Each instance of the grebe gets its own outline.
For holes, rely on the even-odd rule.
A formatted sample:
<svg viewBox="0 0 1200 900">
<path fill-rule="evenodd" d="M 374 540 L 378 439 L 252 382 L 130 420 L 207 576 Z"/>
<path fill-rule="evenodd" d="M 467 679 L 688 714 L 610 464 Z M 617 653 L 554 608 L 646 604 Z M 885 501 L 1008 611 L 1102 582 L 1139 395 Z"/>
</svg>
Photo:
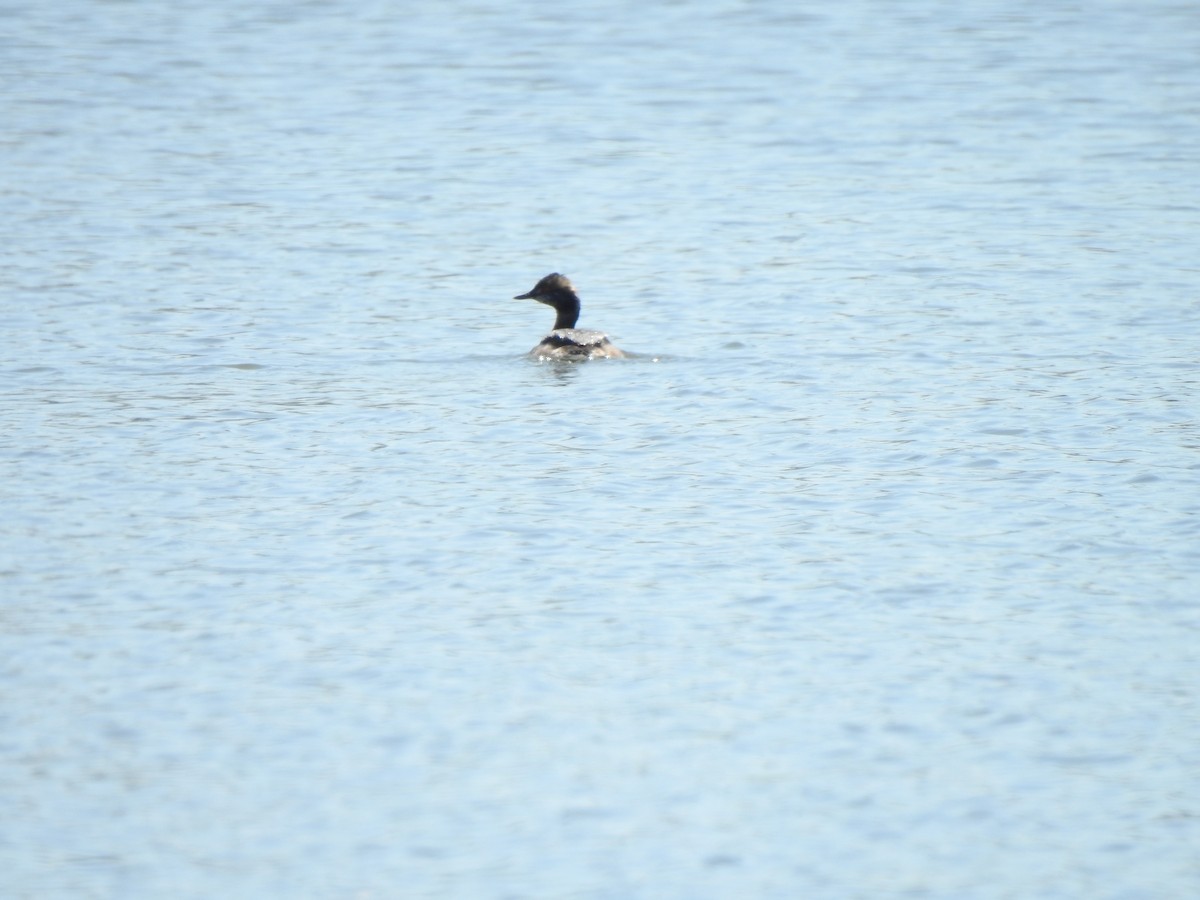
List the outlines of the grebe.
<svg viewBox="0 0 1200 900">
<path fill-rule="evenodd" d="M 556 317 L 554 328 L 528 355 L 537 358 L 576 360 L 603 358 L 623 358 L 627 355 L 612 344 L 605 333 L 599 331 L 574 328 L 580 313 L 580 300 L 570 280 L 562 274 L 552 273 L 539 280 L 532 290 L 513 299 L 534 299 L 555 309 Z"/>
</svg>

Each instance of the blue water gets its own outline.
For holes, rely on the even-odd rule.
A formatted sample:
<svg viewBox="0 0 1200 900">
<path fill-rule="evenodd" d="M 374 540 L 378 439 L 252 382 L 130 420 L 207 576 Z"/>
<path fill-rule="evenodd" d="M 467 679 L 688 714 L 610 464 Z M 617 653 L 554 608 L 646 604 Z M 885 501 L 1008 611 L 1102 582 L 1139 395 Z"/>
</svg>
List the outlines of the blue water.
<svg viewBox="0 0 1200 900">
<path fill-rule="evenodd" d="M 1200 377 L 1200 15 L 1187 3 L 675 3 L 130 3 L 72 0 L 3 10 L 0 158 L 0 867 L 4 898 L 671 898 L 1191 898 L 1200 894 Z M 583 296 L 582 327 L 602 328 L 635 359 L 553 366 L 523 357 L 553 323 L 547 307 L 510 299 L 550 271 L 568 272 Z"/>
</svg>

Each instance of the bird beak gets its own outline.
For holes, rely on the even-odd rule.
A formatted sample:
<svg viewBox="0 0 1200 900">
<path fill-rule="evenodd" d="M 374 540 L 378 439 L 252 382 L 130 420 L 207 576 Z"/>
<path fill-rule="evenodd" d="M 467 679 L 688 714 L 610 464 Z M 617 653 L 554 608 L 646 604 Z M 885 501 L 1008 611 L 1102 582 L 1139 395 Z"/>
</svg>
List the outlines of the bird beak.
<svg viewBox="0 0 1200 900">
<path fill-rule="evenodd" d="M 513 299 L 531 299 L 535 296 L 532 290 L 528 292 L 520 295 L 513 296 Z"/>
</svg>

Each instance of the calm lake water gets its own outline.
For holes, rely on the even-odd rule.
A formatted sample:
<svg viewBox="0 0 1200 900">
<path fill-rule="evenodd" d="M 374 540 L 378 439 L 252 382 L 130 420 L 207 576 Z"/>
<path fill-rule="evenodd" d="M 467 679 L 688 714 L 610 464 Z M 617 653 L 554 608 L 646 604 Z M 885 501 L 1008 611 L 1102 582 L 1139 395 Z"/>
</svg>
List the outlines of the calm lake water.
<svg viewBox="0 0 1200 900">
<path fill-rule="evenodd" d="M 1193 898 L 1200 895 L 1200 271 L 1200 11 L 1188 2 L 588 2 L 64 2 L 3 9 L 0 217 L 0 862 L 6 898 L 226 898 L 712 900 L 731 898 Z M 512 298 L 550 271 L 568 272 L 583 295 L 582 327 L 603 328 L 636 359 L 541 365 L 523 356 L 552 325 L 548 308 Z"/>
</svg>

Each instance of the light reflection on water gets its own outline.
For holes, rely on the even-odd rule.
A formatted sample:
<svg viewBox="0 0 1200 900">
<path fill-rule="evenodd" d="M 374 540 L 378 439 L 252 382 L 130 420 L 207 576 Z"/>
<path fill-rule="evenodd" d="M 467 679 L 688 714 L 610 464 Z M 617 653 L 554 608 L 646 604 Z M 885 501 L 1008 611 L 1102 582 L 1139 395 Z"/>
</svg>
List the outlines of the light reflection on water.
<svg viewBox="0 0 1200 900">
<path fill-rule="evenodd" d="M 1089 10 L 913 8 L 901 18 L 865 2 L 794 19 L 755 7 L 573 8 L 544 21 L 493 8 L 353 12 L 339 5 L 242 12 L 218 5 L 166 11 L 84 3 L 15 12 L 8 163 L 2 269 L 6 391 L 1 434 L 4 727 L 0 779 L 10 816 L 0 857 L 15 896 L 644 897 L 813 896 L 1188 896 L 1195 885 L 1196 519 L 1196 123 L 1187 113 L 1197 24 L 1168 5 Z M 507 299 L 558 268 L 581 287 L 583 319 L 641 358 L 584 365 L 539 365 L 520 356 L 549 326 L 544 308 Z"/>
</svg>

